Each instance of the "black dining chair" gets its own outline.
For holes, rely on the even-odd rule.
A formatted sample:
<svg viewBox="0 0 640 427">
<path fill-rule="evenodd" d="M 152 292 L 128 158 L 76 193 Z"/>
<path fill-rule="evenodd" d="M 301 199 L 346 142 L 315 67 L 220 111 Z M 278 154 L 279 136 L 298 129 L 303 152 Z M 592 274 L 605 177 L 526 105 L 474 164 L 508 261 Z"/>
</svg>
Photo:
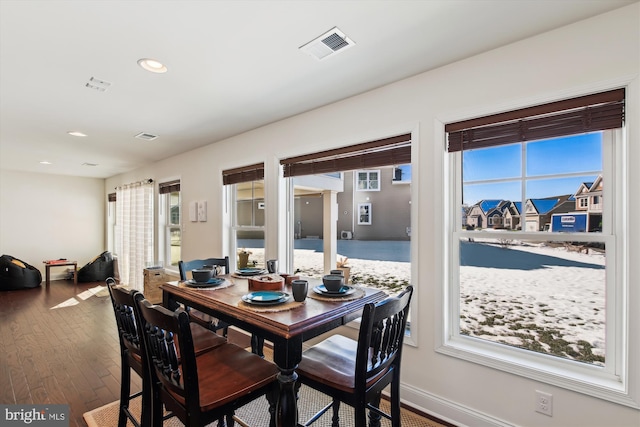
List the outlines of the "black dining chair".
<svg viewBox="0 0 640 427">
<path fill-rule="evenodd" d="M 152 419 L 154 427 L 162 426 L 161 403 L 186 426 L 203 426 L 225 417 L 227 426 L 231 427 L 236 423 L 232 415 L 236 409 L 270 392 L 275 393 L 279 370 L 276 365 L 229 342 L 196 356 L 187 312 L 181 309 L 172 312 L 161 306 L 154 305 L 146 300 L 140 300 L 136 307 L 143 324 L 145 347 L 151 368 L 154 401 L 152 405 L 153 411 Z"/>
<path fill-rule="evenodd" d="M 223 258 L 217 258 L 199 259 L 188 261 L 184 261 L 180 260 L 178 264 L 179 268 L 180 276 L 180 280 L 184 281 L 189 279 L 187 273 L 195 269 L 200 269 L 207 265 L 220 267 L 224 269 L 224 274 L 230 274 L 230 261 L 228 255 Z"/>
<path fill-rule="evenodd" d="M 206 266 L 218 266 L 224 269 L 224 274 L 229 274 L 230 270 L 230 264 L 229 257 L 227 256 L 223 258 L 217 258 L 199 259 L 188 261 L 184 261 L 180 260 L 178 264 L 180 277 L 181 282 L 191 279 L 188 273 L 195 269 L 200 269 Z M 226 337 L 228 334 L 228 324 L 216 318 L 189 307 L 186 307 L 193 319 L 213 331 L 222 331 L 222 335 Z"/>
<path fill-rule="evenodd" d="M 379 425 L 381 417 L 390 419 L 393 427 L 400 427 L 400 373 L 402 348 L 413 286 L 409 286 L 397 296 L 387 298 L 380 302 L 367 304 L 364 308 L 357 341 L 340 335 L 334 335 L 303 352 L 303 356 L 297 370 L 300 382 L 332 397 L 333 401 L 306 422 L 305 426 L 312 424 L 330 408 L 333 408 L 332 427 L 338 427 L 340 401 L 354 407 L 356 427 L 366 427 L 366 410 L 370 411 L 369 418 L 373 427 Z M 390 414 L 381 411 L 379 407 L 382 391 L 390 384 Z"/>
<path fill-rule="evenodd" d="M 202 268 L 208 265 L 224 267 L 224 274 L 230 274 L 230 265 L 229 256 L 223 258 L 217 258 L 199 259 L 188 261 L 184 261 L 180 260 L 178 264 L 181 281 L 188 280 L 188 272 L 193 270 Z M 218 331 L 222 330 L 222 335 L 226 337 L 228 334 L 228 324 L 214 317 L 200 311 L 187 307 L 189 314 L 198 322 L 214 331 Z M 251 336 L 251 344 L 252 352 L 264 358 L 264 339 L 254 334 Z"/>
<path fill-rule="evenodd" d="M 139 291 L 118 286 L 114 278 L 108 277 L 106 283 L 114 310 L 120 345 L 121 363 L 121 391 L 118 423 L 118 427 L 125 427 L 128 418 L 137 427 L 151 425 L 151 391 L 150 374 L 146 353 L 144 349 L 144 341 L 140 333 L 141 325 L 138 321 L 139 317 L 135 315 L 137 300 L 144 298 Z M 195 352 L 199 354 L 226 343 L 226 339 L 192 322 L 190 326 L 195 344 Z M 129 409 L 130 400 L 138 396 L 142 396 L 141 412 L 140 419 L 136 419 Z M 142 390 L 137 393 L 131 394 L 131 370 L 135 371 L 142 380 Z"/>
</svg>

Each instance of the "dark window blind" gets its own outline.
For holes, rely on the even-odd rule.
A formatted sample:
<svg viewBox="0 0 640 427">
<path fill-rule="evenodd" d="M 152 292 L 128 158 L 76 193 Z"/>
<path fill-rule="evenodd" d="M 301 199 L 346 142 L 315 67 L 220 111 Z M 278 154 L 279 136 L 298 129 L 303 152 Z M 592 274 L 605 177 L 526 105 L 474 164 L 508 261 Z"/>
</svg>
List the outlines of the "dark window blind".
<svg viewBox="0 0 640 427">
<path fill-rule="evenodd" d="M 285 177 L 319 174 L 396 165 L 411 163 L 411 133 L 355 145 L 299 156 L 283 159 L 279 162 L 283 165 Z"/>
<path fill-rule="evenodd" d="M 617 89 L 610 91 L 588 95 L 473 119 L 447 124 L 444 129 L 448 134 L 448 151 L 452 152 L 476 148 L 482 148 L 518 142 L 536 140 L 618 128 L 622 127 L 624 120 L 624 111 L 625 89 Z"/>
<path fill-rule="evenodd" d="M 176 180 L 172 181 L 163 183 L 159 183 L 159 193 L 162 194 L 166 194 L 174 192 L 179 192 L 180 190 L 180 180 Z"/>
<path fill-rule="evenodd" d="M 116 200 L 116 193 L 109 193 L 108 196 L 108 202 L 115 202 Z"/>
<path fill-rule="evenodd" d="M 223 184 L 226 185 L 235 184 L 243 182 L 259 181 L 264 179 L 264 163 L 259 163 L 257 164 L 226 170 L 223 171 Z"/>
</svg>

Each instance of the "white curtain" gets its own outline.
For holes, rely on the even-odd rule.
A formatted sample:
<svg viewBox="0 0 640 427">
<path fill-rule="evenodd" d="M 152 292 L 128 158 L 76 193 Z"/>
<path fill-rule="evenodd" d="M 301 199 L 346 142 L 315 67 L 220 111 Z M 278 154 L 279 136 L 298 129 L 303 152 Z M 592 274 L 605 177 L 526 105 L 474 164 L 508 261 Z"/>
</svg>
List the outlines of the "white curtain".
<svg viewBox="0 0 640 427">
<path fill-rule="evenodd" d="M 142 292 L 144 288 L 143 279 L 143 270 L 153 259 L 153 180 L 146 180 L 116 188 L 116 251 L 120 282 Z"/>
</svg>

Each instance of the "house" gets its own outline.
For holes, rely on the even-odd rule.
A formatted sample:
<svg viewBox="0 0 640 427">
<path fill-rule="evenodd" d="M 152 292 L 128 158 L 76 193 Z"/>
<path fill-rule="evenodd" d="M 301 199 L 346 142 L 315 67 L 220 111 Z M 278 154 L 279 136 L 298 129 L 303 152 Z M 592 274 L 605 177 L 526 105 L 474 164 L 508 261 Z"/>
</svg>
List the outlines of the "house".
<svg viewBox="0 0 640 427">
<path fill-rule="evenodd" d="M 52 175 L 3 167 L 0 171 L 0 252 L 19 255 L 35 263 L 45 259 L 64 257 L 87 261 L 107 247 L 107 225 L 111 219 L 106 197 L 115 187 L 152 177 L 155 181 L 180 177 L 184 202 L 208 201 L 207 221 L 183 222 L 183 257 L 188 260 L 206 253 L 227 254 L 228 231 L 223 225 L 226 206 L 221 173 L 224 169 L 259 163 L 265 163 L 265 215 L 266 251 L 281 260 L 277 238 L 285 230 L 281 220 L 286 201 L 278 197 L 279 159 L 350 145 L 408 132 L 412 134 L 411 235 L 414 279 L 417 290 L 412 309 L 412 335 L 403 351 L 402 402 L 459 425 L 482 426 L 635 426 L 640 418 L 640 280 L 640 262 L 640 234 L 634 226 L 625 231 L 622 255 L 627 261 L 625 292 L 616 308 L 625 307 L 625 321 L 615 333 L 628 339 L 623 359 L 630 372 L 617 398 L 603 397 L 600 389 L 577 380 L 574 389 L 552 382 L 535 366 L 525 365 L 510 373 L 476 357 L 461 358 L 444 352 L 439 344 L 450 334 L 444 314 L 452 305 L 442 288 L 449 278 L 446 263 L 447 200 L 455 196 L 446 185 L 451 174 L 444 149 L 444 123 L 625 86 L 628 148 L 624 154 L 627 167 L 623 189 L 626 217 L 640 211 L 640 168 L 630 166 L 640 164 L 640 79 L 640 4 L 634 1 L 620 8 L 541 33 L 532 34 L 514 43 L 465 58 L 451 58 L 435 68 L 304 112 L 292 112 L 292 116 L 236 134 L 223 136 L 216 142 L 160 159 L 146 165 L 105 178 Z M 500 212 L 512 219 L 529 214 L 539 230 L 552 208 L 533 202 L 521 208 L 507 202 L 473 214 L 477 220 L 500 222 Z M 456 22 L 445 22 L 453 31 L 448 39 L 434 40 L 433 51 L 447 50 L 447 45 L 456 45 L 457 34 L 470 32 L 480 38 L 488 28 L 459 26 Z M 536 390 L 553 395 L 553 417 L 536 412 Z M 118 12 L 108 8 L 103 21 L 99 12 L 84 28 L 100 24 L 117 31 Z M 45 62 L 40 70 L 24 70 L 24 78 L 31 82 L 46 80 Z M 19 136 L 3 135 L 0 147 L 3 157 L 11 144 L 22 144 Z M 508 32 L 522 23 L 508 20 L 493 25 L 495 32 Z M 99 54 L 101 49 L 127 50 L 128 46 L 97 46 L 93 52 L 83 52 L 86 58 Z M 263 94 L 264 104 L 278 103 L 279 92 Z M 59 149 L 70 154 L 84 151 L 87 146 L 80 144 Z M 60 121 L 61 132 L 73 125 L 51 112 L 50 121 Z M 22 107 L 2 102 L 2 128 L 10 109 Z M 157 97 L 153 102 L 164 107 L 189 100 L 165 100 Z M 327 61 L 319 63 L 328 74 L 342 71 Z M 429 28 L 437 24 L 425 16 L 424 37 L 429 38 Z M 35 28 L 28 29 L 38 38 L 54 37 Z M 182 116 L 187 128 L 205 126 Z M 378 40 L 381 50 L 401 50 Z M 145 142 L 150 152 L 163 138 Z M 233 36 L 242 37 L 250 31 L 250 23 Z M 242 116 L 241 105 L 217 107 L 230 108 Z M 395 75 L 393 62 L 383 72 Z M 131 113 L 149 118 L 142 108 Z M 585 196 L 598 187 L 585 185 Z M 376 205 L 372 204 L 372 220 L 376 222 Z M 334 230 L 354 231 L 343 225 Z M 247 83 L 249 92 L 260 89 Z M 412 2 L 395 2 L 408 8 Z M 27 111 L 22 120 L 31 121 Z M 142 131 L 132 126 L 132 134 Z M 247 15 L 248 22 L 258 18 Z"/>
<path fill-rule="evenodd" d="M 593 232 L 602 230 L 603 201 L 603 180 L 602 175 L 598 175 L 596 179 L 592 182 L 583 182 L 572 197 L 563 204 L 563 208 L 553 209 L 552 214 L 552 231 L 560 230 L 565 231 Z"/>
<path fill-rule="evenodd" d="M 467 215 L 467 223 L 465 224 L 475 228 L 503 228 L 505 211 L 509 208 L 510 202 L 505 200 L 481 200 L 471 207 Z"/>
</svg>

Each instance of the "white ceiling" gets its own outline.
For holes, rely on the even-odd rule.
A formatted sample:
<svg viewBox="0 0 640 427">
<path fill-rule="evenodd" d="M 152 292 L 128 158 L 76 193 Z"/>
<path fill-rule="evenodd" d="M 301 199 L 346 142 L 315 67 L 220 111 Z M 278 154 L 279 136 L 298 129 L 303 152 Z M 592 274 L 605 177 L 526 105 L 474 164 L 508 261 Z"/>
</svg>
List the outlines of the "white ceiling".
<svg viewBox="0 0 640 427">
<path fill-rule="evenodd" d="M 306 1 L 110 1 L 0 0 L 0 169 L 92 177 L 108 177 L 349 97 L 415 74 L 635 2 L 636 0 L 546 0 Z M 299 47 L 336 26 L 357 45 L 321 62 L 299 51 Z M 152 74 L 139 67 L 136 60 L 147 57 L 166 63 L 168 73 Z M 91 77 L 112 83 L 107 91 L 100 92 L 84 87 Z M 141 132 L 159 135 L 153 142 L 133 138 Z M 88 137 L 72 137 L 66 133 L 73 130 L 83 131 Z"/>
</svg>

